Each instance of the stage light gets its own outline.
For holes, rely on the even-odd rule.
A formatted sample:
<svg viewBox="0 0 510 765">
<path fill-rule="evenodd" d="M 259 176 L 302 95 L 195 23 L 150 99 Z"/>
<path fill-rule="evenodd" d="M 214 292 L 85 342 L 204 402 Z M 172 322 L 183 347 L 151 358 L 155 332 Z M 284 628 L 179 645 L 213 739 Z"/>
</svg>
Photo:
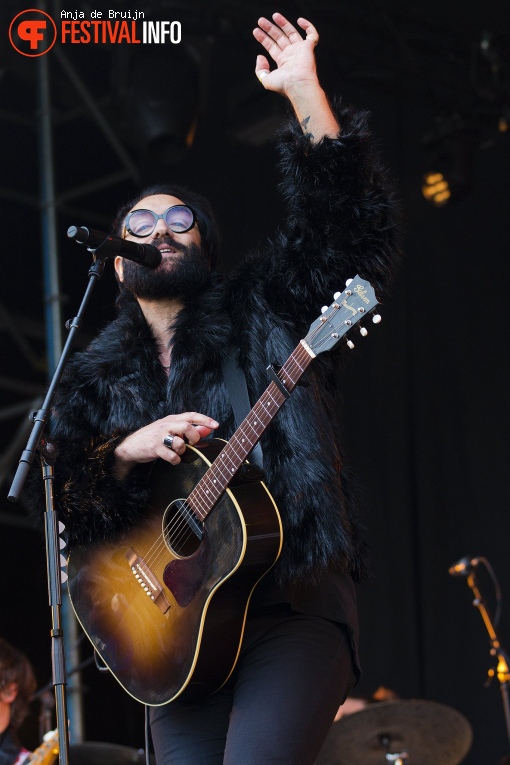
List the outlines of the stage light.
<svg viewBox="0 0 510 765">
<path fill-rule="evenodd" d="M 451 197 L 451 191 L 448 182 L 442 173 L 438 172 L 428 172 L 423 176 L 422 193 L 426 200 L 435 206 L 439 207 L 447 204 Z"/>
<path fill-rule="evenodd" d="M 423 175 L 421 189 L 424 198 L 435 207 L 442 207 L 465 197 L 470 192 L 473 160 L 479 139 L 477 131 L 468 127 L 459 114 L 437 117 L 435 128 L 423 136 L 423 144 L 427 150 L 426 171 Z"/>
</svg>

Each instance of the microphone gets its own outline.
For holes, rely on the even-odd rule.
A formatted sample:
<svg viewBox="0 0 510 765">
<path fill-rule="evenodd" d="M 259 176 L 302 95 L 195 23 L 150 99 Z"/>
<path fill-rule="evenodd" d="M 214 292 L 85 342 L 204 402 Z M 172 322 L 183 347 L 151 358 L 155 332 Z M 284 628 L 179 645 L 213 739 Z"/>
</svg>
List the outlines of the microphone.
<svg viewBox="0 0 510 765">
<path fill-rule="evenodd" d="M 476 557 L 471 559 L 469 556 L 464 556 L 466 557 L 461 558 L 457 563 L 453 565 L 448 569 L 448 573 L 453 576 L 468 576 L 474 568 L 476 568 L 479 564 L 481 559 Z"/>
<path fill-rule="evenodd" d="M 108 257 L 117 255 L 132 261 L 148 268 L 156 268 L 161 262 L 161 254 L 156 246 L 134 242 L 112 235 L 82 226 L 82 227 L 70 226 L 67 232 L 68 237 L 75 240 L 78 244 L 86 244 L 89 249 L 96 249 L 100 248 L 101 254 L 106 252 Z"/>
</svg>

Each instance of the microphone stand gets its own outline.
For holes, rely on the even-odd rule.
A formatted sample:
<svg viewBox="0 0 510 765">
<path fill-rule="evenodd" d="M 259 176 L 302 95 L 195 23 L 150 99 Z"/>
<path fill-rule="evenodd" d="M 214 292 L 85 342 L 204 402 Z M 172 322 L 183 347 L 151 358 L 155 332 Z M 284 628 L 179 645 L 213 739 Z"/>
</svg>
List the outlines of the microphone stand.
<svg viewBox="0 0 510 765">
<path fill-rule="evenodd" d="M 7 499 L 17 503 L 37 451 L 40 455 L 45 489 L 45 533 L 49 602 L 52 620 L 51 641 L 53 686 L 55 690 L 57 724 L 59 747 L 59 765 L 69 765 L 69 741 L 67 720 L 66 679 L 65 656 L 61 613 L 62 597 L 59 540 L 59 526 L 58 515 L 54 508 L 53 491 L 55 449 L 51 443 L 43 439 L 44 430 L 50 415 L 55 393 L 70 355 L 76 336 L 82 325 L 84 315 L 96 282 L 103 276 L 105 259 L 113 254 L 106 246 L 101 254 L 101 245 L 95 249 L 88 248 L 93 256 L 93 263 L 88 272 L 89 281 L 78 312 L 77 316 L 66 324 L 69 334 L 43 403 L 41 408 L 30 416 L 34 424 L 25 449 L 22 453 L 17 470 Z"/>
<path fill-rule="evenodd" d="M 498 661 L 497 667 L 489 669 L 489 678 L 497 676 L 500 686 L 502 697 L 504 712 L 507 735 L 510 743 L 510 707 L 509 690 L 510 676 L 509 665 L 510 661 L 505 649 L 502 645 L 485 602 L 479 590 L 475 568 L 469 574 L 467 578 L 467 582 L 474 595 L 473 605 L 478 608 L 483 620 L 489 635 L 491 648 L 490 654 L 497 657 Z"/>
<path fill-rule="evenodd" d="M 30 699 L 31 703 L 38 700 L 40 702 L 39 725 L 39 740 L 42 741 L 45 734 L 49 732 L 52 728 L 52 715 L 55 708 L 55 701 L 50 692 L 53 685 L 53 678 L 48 683 L 33 694 Z M 91 656 L 70 670 L 67 674 L 68 677 L 80 671 L 94 662 L 95 657 Z"/>
</svg>

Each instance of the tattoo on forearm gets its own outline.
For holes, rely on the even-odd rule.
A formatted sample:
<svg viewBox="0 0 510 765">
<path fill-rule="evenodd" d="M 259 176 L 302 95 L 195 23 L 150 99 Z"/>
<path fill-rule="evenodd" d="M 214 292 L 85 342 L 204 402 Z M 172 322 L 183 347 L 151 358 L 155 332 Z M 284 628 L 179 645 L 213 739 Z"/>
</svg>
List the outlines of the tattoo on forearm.
<svg viewBox="0 0 510 765">
<path fill-rule="evenodd" d="M 307 128 L 310 118 L 310 116 L 308 116 L 302 120 L 300 124 L 303 130 L 305 135 L 312 139 L 314 139 L 314 135 L 309 131 L 308 132 Z"/>
</svg>

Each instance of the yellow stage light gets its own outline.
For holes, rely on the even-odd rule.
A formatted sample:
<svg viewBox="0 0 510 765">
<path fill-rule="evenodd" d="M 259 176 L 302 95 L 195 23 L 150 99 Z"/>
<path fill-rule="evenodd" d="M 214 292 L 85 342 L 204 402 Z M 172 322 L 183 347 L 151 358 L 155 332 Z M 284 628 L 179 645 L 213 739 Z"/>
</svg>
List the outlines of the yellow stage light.
<svg viewBox="0 0 510 765">
<path fill-rule="evenodd" d="M 438 207 L 443 206 L 448 202 L 451 197 L 451 191 L 448 182 L 442 173 L 436 172 L 428 172 L 423 176 L 422 193 L 425 199 L 433 205 Z"/>
</svg>

